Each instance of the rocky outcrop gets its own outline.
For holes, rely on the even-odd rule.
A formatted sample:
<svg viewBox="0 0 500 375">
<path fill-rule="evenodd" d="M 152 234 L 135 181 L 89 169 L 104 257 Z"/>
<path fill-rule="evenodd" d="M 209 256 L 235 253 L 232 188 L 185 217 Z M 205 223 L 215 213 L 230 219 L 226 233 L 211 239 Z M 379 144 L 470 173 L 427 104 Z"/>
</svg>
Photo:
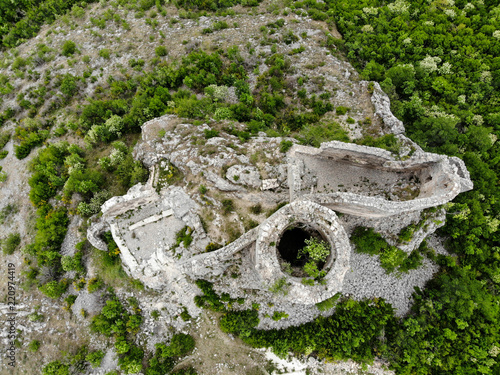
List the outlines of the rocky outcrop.
<svg viewBox="0 0 500 375">
<path fill-rule="evenodd" d="M 98 249 L 102 251 L 107 251 L 108 249 L 107 244 L 102 240 L 101 235 L 105 232 L 110 230 L 110 226 L 107 222 L 99 220 L 100 221 L 93 222 L 87 230 L 87 238 L 91 245 Z"/>
<path fill-rule="evenodd" d="M 373 85 L 373 92 L 371 97 L 371 101 L 374 107 L 375 115 L 380 117 L 385 125 L 389 130 L 389 132 L 396 135 L 405 133 L 405 129 L 402 121 L 396 118 L 391 111 L 390 106 L 390 100 L 385 92 L 381 88 L 378 82 L 367 82 L 365 81 L 360 84 L 368 86 L 369 84 Z"/>
</svg>

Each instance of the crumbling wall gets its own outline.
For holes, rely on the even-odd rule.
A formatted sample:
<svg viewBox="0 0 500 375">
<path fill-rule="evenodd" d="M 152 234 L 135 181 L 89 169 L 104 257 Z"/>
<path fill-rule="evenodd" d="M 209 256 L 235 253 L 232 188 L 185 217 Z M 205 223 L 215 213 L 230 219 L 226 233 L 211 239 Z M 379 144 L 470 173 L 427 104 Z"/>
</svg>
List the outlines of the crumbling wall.
<svg viewBox="0 0 500 375">
<path fill-rule="evenodd" d="M 448 202 L 460 193 L 472 189 L 472 182 L 463 162 L 459 159 L 425 152 L 418 150 L 413 156 L 406 160 L 398 160 L 389 152 L 382 149 L 334 141 L 323 144 L 318 148 L 294 145 L 288 155 L 289 166 L 288 173 L 291 201 L 299 199 L 312 201 L 341 212 L 367 217 L 380 217 L 389 216 L 409 211 L 419 210 L 440 205 Z M 349 177 L 349 168 L 352 168 L 352 174 L 360 174 L 360 168 L 380 178 L 379 183 L 383 185 L 389 177 L 397 180 L 400 173 L 402 182 L 404 176 L 412 175 L 417 183 L 413 183 L 419 190 L 417 196 L 412 199 L 402 201 L 394 200 L 394 194 L 390 194 L 392 201 L 381 195 L 372 197 L 368 191 L 354 193 L 350 191 L 335 191 L 335 186 L 328 193 L 325 188 L 317 185 L 318 179 L 325 178 L 325 174 L 335 175 L 341 165 L 343 169 L 341 173 Z M 314 159 L 322 159 L 322 163 L 313 164 Z M 387 194 L 393 193 L 389 190 Z"/>
</svg>

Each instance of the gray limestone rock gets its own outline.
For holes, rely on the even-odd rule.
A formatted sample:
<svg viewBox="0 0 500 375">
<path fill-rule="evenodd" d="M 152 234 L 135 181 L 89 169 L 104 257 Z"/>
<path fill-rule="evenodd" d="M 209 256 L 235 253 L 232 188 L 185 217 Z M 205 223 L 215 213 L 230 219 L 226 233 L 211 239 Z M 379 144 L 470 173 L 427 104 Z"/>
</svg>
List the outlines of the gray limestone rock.
<svg viewBox="0 0 500 375">
<path fill-rule="evenodd" d="M 227 170 L 226 177 L 229 181 L 242 185 L 247 186 L 254 188 L 257 188 L 261 186 L 261 181 L 260 174 L 257 169 L 253 166 L 234 165 Z"/>
</svg>

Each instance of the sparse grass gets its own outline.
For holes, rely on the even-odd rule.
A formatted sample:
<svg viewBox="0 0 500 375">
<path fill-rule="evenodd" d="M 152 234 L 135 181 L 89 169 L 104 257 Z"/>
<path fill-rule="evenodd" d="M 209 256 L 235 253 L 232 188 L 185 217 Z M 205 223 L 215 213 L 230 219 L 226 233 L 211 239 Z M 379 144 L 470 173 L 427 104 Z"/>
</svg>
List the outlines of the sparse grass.
<svg viewBox="0 0 500 375">
<path fill-rule="evenodd" d="M 250 212 L 253 214 L 258 215 L 262 213 L 262 205 L 259 203 L 250 207 Z"/>
<path fill-rule="evenodd" d="M 7 205 L 0 210 L 0 225 L 3 224 L 9 215 L 14 214 L 18 212 L 18 209 L 16 204 L 8 203 Z"/>
<path fill-rule="evenodd" d="M 235 209 L 233 200 L 229 199 L 225 199 L 220 203 L 222 203 L 223 213 L 225 215 L 227 215 Z"/>
<path fill-rule="evenodd" d="M 96 274 L 98 274 L 105 284 L 114 288 L 124 287 L 129 283 L 129 278 L 122 267 L 121 260 L 119 256 L 111 256 L 106 252 L 93 248 L 91 252 L 91 257 L 93 265 L 96 270 Z"/>
</svg>

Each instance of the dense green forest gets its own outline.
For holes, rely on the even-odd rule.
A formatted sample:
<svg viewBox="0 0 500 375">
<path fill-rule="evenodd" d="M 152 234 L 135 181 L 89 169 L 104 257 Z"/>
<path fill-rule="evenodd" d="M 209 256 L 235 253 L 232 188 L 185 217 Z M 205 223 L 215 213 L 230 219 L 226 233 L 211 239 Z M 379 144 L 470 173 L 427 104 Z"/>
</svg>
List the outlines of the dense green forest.
<svg viewBox="0 0 500 375">
<path fill-rule="evenodd" d="M 455 262 L 443 265 L 441 272 L 423 292 L 418 293 L 411 315 L 387 329 L 388 346 L 387 355 L 399 373 L 495 374 L 500 371 L 498 358 L 500 334 L 499 330 L 500 234 L 498 230 L 500 206 L 499 172 L 500 146 L 496 141 L 500 128 L 500 8 L 495 1 L 398 1 L 391 3 L 375 1 L 353 2 L 346 1 L 332 2 L 330 7 L 343 38 L 346 55 L 359 69 L 365 78 L 379 81 L 386 92 L 391 95 L 393 112 L 404 122 L 408 135 L 426 149 L 463 158 L 474 180 L 474 190 L 459 196 L 448 210 L 447 223 L 442 232 L 448 239 L 449 249 L 458 256 Z"/>
<path fill-rule="evenodd" d="M 325 45 L 332 53 L 345 55 L 365 79 L 378 81 L 390 97 L 393 111 L 405 124 L 407 135 L 427 150 L 460 157 L 465 161 L 474 182 L 474 190 L 460 195 L 448 206 L 447 225 L 440 230 L 454 256 L 437 258 L 442 269 L 424 290 L 417 290 L 411 312 L 402 319 L 394 318 L 391 307 L 381 300 L 357 302 L 341 299 L 334 316 L 282 331 L 256 331 L 256 311 L 228 312 L 208 284 L 198 283 L 206 296 L 197 303 L 225 312 L 220 324 L 224 331 L 236 333 L 251 345 L 271 348 L 281 356 L 290 351 L 332 359 L 372 360 L 376 356 L 386 358 L 398 374 L 500 374 L 500 231 L 500 192 L 499 179 L 500 145 L 497 140 L 500 130 L 500 8 L 494 1 L 422 0 L 417 1 L 339 0 L 284 2 L 290 11 L 337 27 L 344 39 L 329 37 Z M 244 141 L 261 130 L 271 135 L 292 134 L 303 144 L 316 145 L 327 139 L 349 140 L 339 126 L 320 123 L 324 114 L 334 109 L 326 95 L 318 97 L 289 91 L 284 81 L 291 68 L 286 56 L 273 50 L 264 62 L 271 68 L 259 76 L 255 90 L 251 92 L 238 47 L 212 52 L 193 51 L 177 64 L 153 63 L 150 70 L 129 76 L 125 81 L 110 81 L 109 90 L 97 92 L 81 112 L 78 123 L 66 126 L 84 138 L 88 145 L 111 144 L 114 157 L 94 161 L 90 152 L 66 143 L 56 143 L 42 149 L 31 164 L 30 199 L 37 209 L 36 237 L 26 249 L 38 265 L 53 268 L 52 279 L 39 287 L 48 297 L 59 298 L 65 291 L 68 283 L 60 277 L 65 266 L 58 251 L 68 224 L 69 197 L 76 191 L 85 199 L 75 211 L 84 216 L 91 216 L 112 193 L 122 192 L 148 175 L 145 169 L 132 159 L 127 135 L 137 133 L 145 121 L 168 112 L 195 119 L 232 119 L 248 124 L 245 130 L 225 129 Z M 35 35 L 43 24 L 72 9 L 84 9 L 87 2 L 48 0 L 40 2 L 0 0 L 0 36 L 4 51 Z M 26 118 L 16 129 L 16 156 L 21 159 L 46 140 L 52 125 L 49 112 L 45 121 Z M 188 9 L 193 17 L 240 3 L 254 7 L 258 1 L 177 1 L 177 7 Z M 108 328 L 119 321 L 125 324 L 133 317 L 114 299 L 108 302 L 120 311 L 109 321 L 101 314 L 94 322 L 94 331 L 112 335 Z M 78 88 L 89 77 L 67 75 L 51 84 L 59 86 L 67 101 L 80 95 Z M 171 369 L 173 361 L 164 344 L 151 359 L 151 375 L 155 367 Z M 138 12 L 155 7 L 161 12 L 163 1 L 120 1 L 120 5 L 132 6 Z M 122 352 L 123 369 L 133 360 L 136 366 L 143 354 L 135 345 Z M 218 97 L 226 86 L 235 86 L 239 103 L 228 105 Z M 35 118 L 41 105 L 20 98 L 21 108 Z M 287 108 L 283 91 L 301 98 L 296 109 Z M 19 114 L 7 109 L 0 117 L 0 125 Z M 117 342 L 126 347 L 125 330 L 116 332 Z M 133 60 L 129 67 L 140 72 L 145 61 Z M 73 55 L 76 48 L 68 42 L 61 54 Z M 266 30 L 280 29 L 285 21 L 278 20 Z M 55 197 L 60 203 L 56 208 L 47 202 Z M 9 95 L 7 81 L 3 83 L 2 94 Z M 286 43 L 297 37 L 292 34 L 282 39 Z M 138 317 L 130 331 L 134 331 L 141 322 Z M 52 373 L 65 364 L 56 363 Z M 38 273 L 34 271 L 28 276 L 35 279 Z M 45 57 L 42 46 L 38 56 Z M 199 100 L 194 94 L 206 94 Z"/>
</svg>

